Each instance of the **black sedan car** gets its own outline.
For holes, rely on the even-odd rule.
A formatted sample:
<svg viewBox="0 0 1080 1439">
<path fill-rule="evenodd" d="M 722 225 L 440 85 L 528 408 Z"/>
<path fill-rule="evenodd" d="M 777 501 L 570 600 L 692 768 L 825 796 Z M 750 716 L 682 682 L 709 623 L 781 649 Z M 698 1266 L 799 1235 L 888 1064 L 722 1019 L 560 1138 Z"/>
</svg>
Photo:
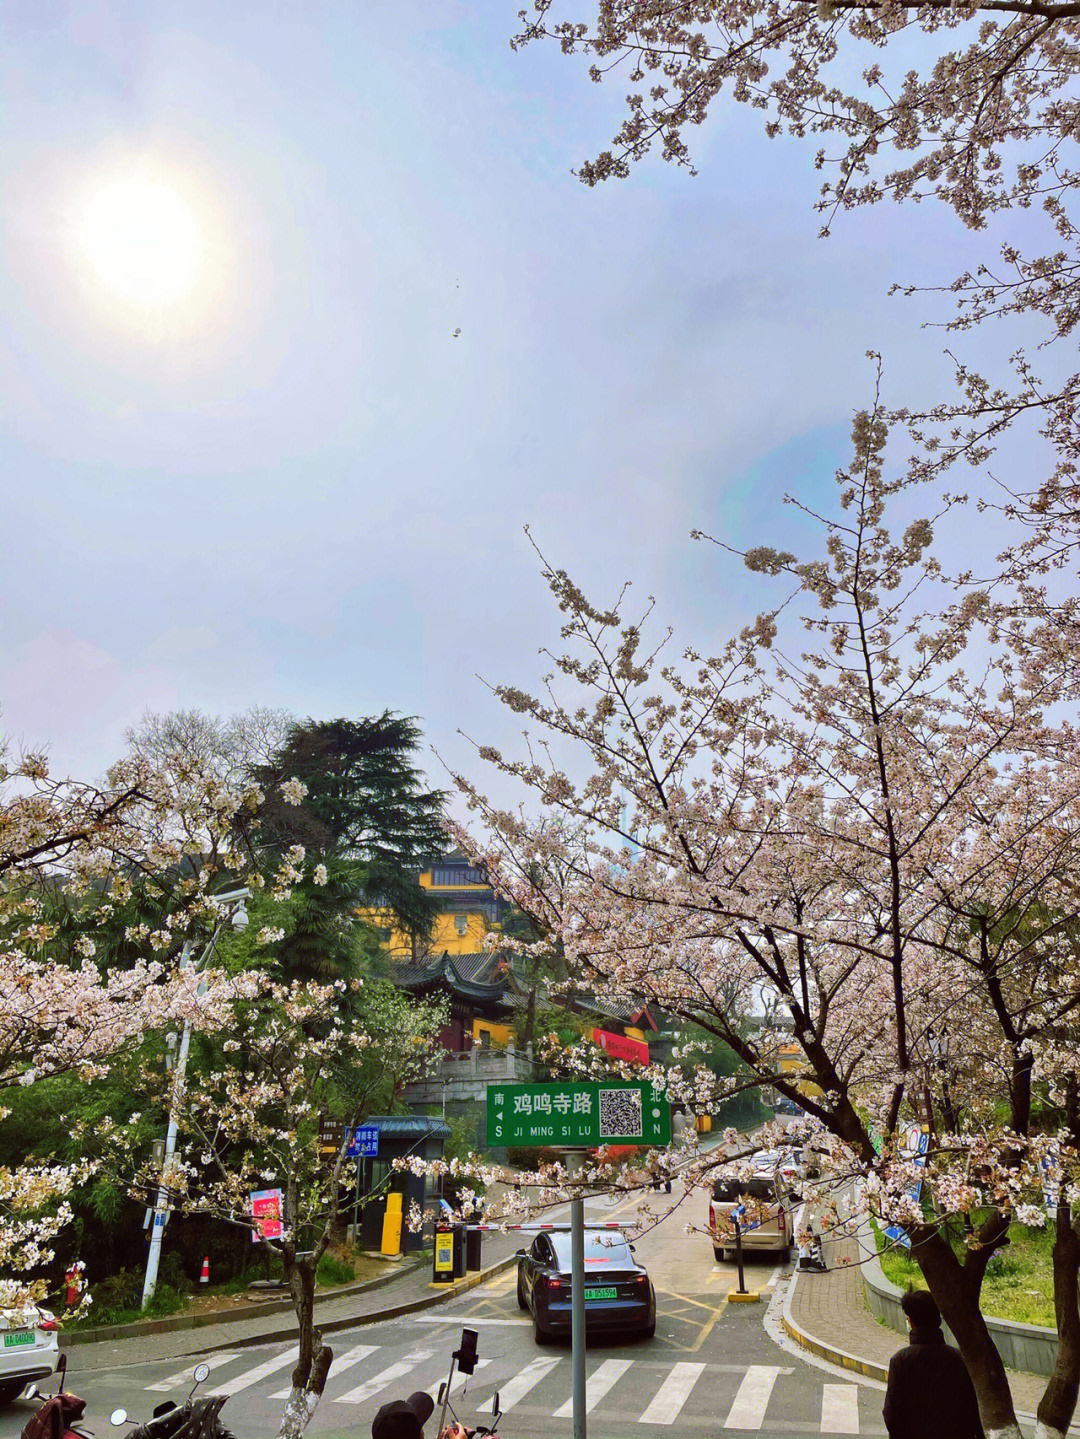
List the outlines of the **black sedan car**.
<svg viewBox="0 0 1080 1439">
<path fill-rule="evenodd" d="M 644 1267 L 635 1260 L 632 1246 L 618 1230 L 585 1228 L 585 1308 L 587 1331 L 615 1330 L 654 1336 L 656 1324 L 655 1290 Z M 540 1345 L 560 1336 L 569 1337 L 571 1330 L 571 1234 L 563 1229 L 538 1233 L 529 1249 L 518 1251 L 517 1298 L 519 1307 L 532 1313 L 536 1341 Z"/>
</svg>

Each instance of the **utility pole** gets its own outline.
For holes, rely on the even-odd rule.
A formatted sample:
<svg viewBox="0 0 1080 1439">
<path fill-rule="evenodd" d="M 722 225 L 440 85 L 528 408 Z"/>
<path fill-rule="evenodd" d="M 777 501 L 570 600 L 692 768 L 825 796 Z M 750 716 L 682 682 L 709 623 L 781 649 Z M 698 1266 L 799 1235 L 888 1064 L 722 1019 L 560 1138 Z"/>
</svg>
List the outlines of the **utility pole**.
<svg viewBox="0 0 1080 1439">
<path fill-rule="evenodd" d="M 191 1024 L 187 1019 L 184 1024 L 173 1075 L 168 1126 L 163 1154 L 160 1180 L 152 1218 L 149 1250 L 141 1306 L 146 1308 L 155 1293 L 159 1267 L 163 1234 L 170 1210 L 168 1177 L 176 1147 L 179 1115 L 186 1087 L 186 1065 L 190 1046 Z M 235 930 L 243 931 L 249 924 L 245 901 L 250 897 L 250 890 L 245 887 L 216 897 L 219 903 L 231 905 L 230 922 Z M 199 972 L 204 968 L 212 953 L 223 923 L 220 919 L 194 968 Z M 180 962 L 181 971 L 190 967 L 194 941 L 184 942 Z"/>
</svg>

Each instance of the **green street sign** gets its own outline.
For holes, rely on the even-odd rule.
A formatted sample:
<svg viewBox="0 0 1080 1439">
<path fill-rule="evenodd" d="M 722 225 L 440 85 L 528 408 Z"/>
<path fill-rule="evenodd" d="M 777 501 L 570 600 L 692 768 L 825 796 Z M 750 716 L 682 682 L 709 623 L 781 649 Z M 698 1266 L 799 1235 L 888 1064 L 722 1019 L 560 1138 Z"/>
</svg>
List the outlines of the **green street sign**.
<svg viewBox="0 0 1080 1439">
<path fill-rule="evenodd" d="M 530 1084 L 488 1084 L 487 1089 L 487 1145 L 492 1146 L 541 1146 L 590 1148 L 610 1143 L 667 1146 L 671 1139 L 671 1118 L 669 1102 L 648 1083 L 615 1081 Z"/>
</svg>

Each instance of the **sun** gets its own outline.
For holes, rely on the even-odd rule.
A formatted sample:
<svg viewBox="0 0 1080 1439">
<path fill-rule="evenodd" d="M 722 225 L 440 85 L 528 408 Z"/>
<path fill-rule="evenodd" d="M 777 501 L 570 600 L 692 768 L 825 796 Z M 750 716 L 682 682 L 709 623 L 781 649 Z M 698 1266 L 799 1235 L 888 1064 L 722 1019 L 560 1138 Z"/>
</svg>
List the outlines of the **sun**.
<svg viewBox="0 0 1080 1439">
<path fill-rule="evenodd" d="M 77 246 L 95 281 L 119 301 L 137 309 L 157 310 L 180 305 L 199 287 L 207 268 L 208 237 L 196 209 L 179 186 L 155 174 L 135 171 L 100 181 L 86 193 L 76 227 Z"/>
</svg>

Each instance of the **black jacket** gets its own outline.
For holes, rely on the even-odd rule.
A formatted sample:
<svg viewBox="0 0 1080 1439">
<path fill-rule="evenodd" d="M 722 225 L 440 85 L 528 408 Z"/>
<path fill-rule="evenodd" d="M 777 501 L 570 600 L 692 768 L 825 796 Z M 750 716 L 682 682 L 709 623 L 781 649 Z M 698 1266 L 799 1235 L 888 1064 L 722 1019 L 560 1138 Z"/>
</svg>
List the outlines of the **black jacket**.
<svg viewBox="0 0 1080 1439">
<path fill-rule="evenodd" d="M 959 1351 L 945 1344 L 941 1328 L 923 1329 L 912 1327 L 909 1346 L 895 1353 L 890 1362 L 883 1416 L 890 1439 L 985 1439 L 973 1384 Z"/>
</svg>

